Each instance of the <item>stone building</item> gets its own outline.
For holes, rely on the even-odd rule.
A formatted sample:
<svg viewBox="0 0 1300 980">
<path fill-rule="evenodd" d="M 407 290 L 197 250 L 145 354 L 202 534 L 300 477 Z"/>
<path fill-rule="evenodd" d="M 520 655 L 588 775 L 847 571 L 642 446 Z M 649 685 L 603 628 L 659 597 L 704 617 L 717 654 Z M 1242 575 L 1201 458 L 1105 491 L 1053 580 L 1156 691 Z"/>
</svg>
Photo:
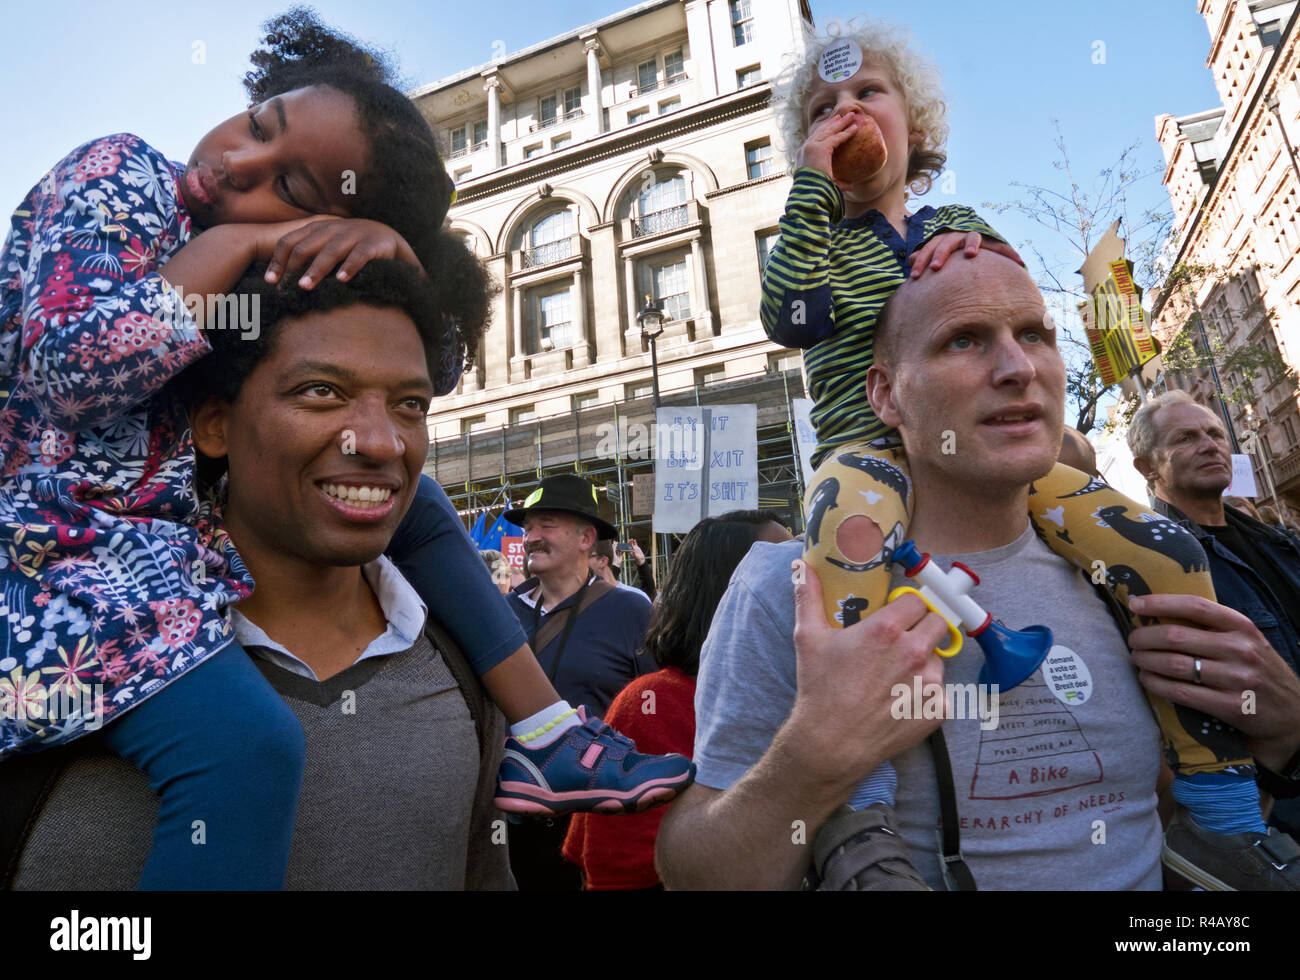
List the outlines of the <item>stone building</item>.
<svg viewBox="0 0 1300 980">
<path fill-rule="evenodd" d="M 1219 337 L 1228 345 L 1276 351 L 1291 369 L 1300 368 L 1300 33 L 1296 0 L 1198 0 L 1211 37 L 1207 65 L 1213 73 L 1222 104 L 1181 118 L 1163 114 L 1154 121 L 1166 163 L 1164 178 L 1174 211 L 1171 262 L 1199 269 L 1185 283 L 1166 290 L 1153 307 L 1153 332 L 1166 346 L 1185 330 L 1192 344 L 1204 352 Z M 1241 450 L 1254 449 L 1258 503 L 1270 502 L 1272 487 L 1292 517 L 1300 514 L 1300 416 L 1294 391 L 1281 372 L 1270 372 L 1251 381 L 1238 375 L 1217 378 L 1220 389 L 1253 388 L 1253 397 L 1226 406 Z M 1207 371 L 1170 374 L 1169 385 L 1185 388 L 1204 404 L 1222 412 L 1214 377 Z"/>
<path fill-rule="evenodd" d="M 493 52 L 493 60 L 415 90 L 410 95 L 442 141 L 458 191 L 449 222 L 502 286 L 481 358 L 453 395 L 437 401 L 429 420 L 433 442 L 428 469 L 464 511 L 521 498 L 544 473 L 578 470 L 609 489 L 611 517 L 646 542 L 649 516 L 633 514 L 629 490 L 634 474 L 651 470 L 649 453 L 627 453 L 628 427 L 651 422 L 652 354 L 637 320 L 649 297 L 666 318 L 655 349 L 664 404 L 753 402 L 759 405 L 761 497 L 794 519 L 800 491 L 791 441 L 790 399 L 804 395 L 799 355 L 768 342 L 759 321 L 760 275 L 790 186 L 770 107 L 771 85 L 790 52 L 802 51 L 802 29 L 812 19 L 807 0 L 652 0 L 514 53 Z M 618 433 L 618 451 L 609 453 L 609 433 Z"/>
</svg>

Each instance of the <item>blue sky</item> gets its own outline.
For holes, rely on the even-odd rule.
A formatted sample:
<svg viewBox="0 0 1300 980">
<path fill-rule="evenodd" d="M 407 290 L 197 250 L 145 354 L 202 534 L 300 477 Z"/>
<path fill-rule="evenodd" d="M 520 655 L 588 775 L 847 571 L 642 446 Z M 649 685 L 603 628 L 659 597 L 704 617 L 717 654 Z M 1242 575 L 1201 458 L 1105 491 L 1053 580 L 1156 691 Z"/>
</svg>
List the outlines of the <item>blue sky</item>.
<svg viewBox="0 0 1300 980">
<path fill-rule="evenodd" d="M 930 203 L 1006 201 L 1019 196 L 1011 182 L 1063 185 L 1064 176 L 1055 169 L 1052 120 L 1058 118 L 1078 175 L 1089 178 L 1135 141 L 1143 142 L 1137 159 L 1147 170 L 1162 163 L 1152 120 L 1159 112 L 1190 113 L 1218 103 L 1205 60 L 1210 39 L 1194 0 L 1089 0 L 1085 3 L 942 0 L 889 6 L 855 0 L 811 0 L 817 24 L 863 12 L 905 23 L 922 49 L 942 68 L 950 107 L 949 163 L 956 179 L 955 197 L 929 196 Z M 240 81 L 263 20 L 289 5 L 250 0 L 182 4 L 137 0 L 129 4 L 8 0 L 3 9 L 10 42 L 0 66 L 7 151 L 0 162 L 0 196 L 11 209 L 49 166 L 79 142 L 115 131 L 133 131 L 177 159 L 185 159 L 205 131 L 245 107 Z M 322 0 L 315 5 L 326 21 L 393 52 L 412 87 L 490 59 L 497 40 L 511 52 L 633 4 L 614 0 L 526 3 L 515 0 L 476 0 L 472 4 L 402 0 Z M 1031 237 L 1067 273 L 1078 265 L 1059 242 L 1026 221 L 1003 215 L 992 222 L 1017 244 Z M 1168 202 L 1157 176 L 1139 187 L 1131 212 Z M 1105 44 L 1105 64 L 1092 63 L 1097 40 Z"/>
</svg>

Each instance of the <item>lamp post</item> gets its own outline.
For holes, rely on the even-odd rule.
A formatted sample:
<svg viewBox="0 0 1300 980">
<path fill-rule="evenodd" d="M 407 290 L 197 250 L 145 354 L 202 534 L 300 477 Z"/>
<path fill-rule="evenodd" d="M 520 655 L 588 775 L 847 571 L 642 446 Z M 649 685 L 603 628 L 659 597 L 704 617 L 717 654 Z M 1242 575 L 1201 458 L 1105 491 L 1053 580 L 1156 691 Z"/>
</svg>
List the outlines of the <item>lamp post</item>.
<svg viewBox="0 0 1300 980">
<path fill-rule="evenodd" d="M 661 404 L 657 365 L 657 356 L 656 341 L 663 331 L 664 316 L 662 312 L 654 303 L 651 297 L 648 293 L 645 297 L 645 307 L 636 315 L 643 338 L 649 343 L 652 360 L 652 399 L 657 423 L 657 412 Z M 660 550 L 664 556 L 665 569 L 669 552 L 669 536 L 663 533 L 660 537 Z M 656 433 L 655 439 L 656 453 L 658 445 L 657 424 L 651 430 Z"/>
<path fill-rule="evenodd" d="M 660 407 L 660 395 L 657 368 L 657 355 L 656 342 L 658 337 L 662 334 L 664 318 L 662 311 L 655 306 L 651 297 L 648 293 L 645 298 L 646 306 L 636 315 L 640 327 L 643 340 L 648 341 L 652 358 L 652 385 L 653 405 L 656 410 Z"/>
</svg>

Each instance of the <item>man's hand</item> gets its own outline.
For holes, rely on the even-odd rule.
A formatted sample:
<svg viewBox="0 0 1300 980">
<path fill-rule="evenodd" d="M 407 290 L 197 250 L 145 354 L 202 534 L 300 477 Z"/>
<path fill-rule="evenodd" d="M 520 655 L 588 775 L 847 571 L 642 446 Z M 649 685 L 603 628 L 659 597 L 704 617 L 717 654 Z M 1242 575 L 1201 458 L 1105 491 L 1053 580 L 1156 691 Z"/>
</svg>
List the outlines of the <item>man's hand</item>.
<svg viewBox="0 0 1300 980">
<path fill-rule="evenodd" d="M 946 620 L 929 610 L 919 598 L 910 594 L 886 605 L 847 629 L 837 629 L 826 622 L 820 582 L 808 564 L 797 562 L 795 632 L 797 697 L 786 727 L 799 732 L 811 771 L 821 770 L 826 779 L 843 783 L 847 792 L 878 765 L 918 743 L 942 724 L 942 719 L 897 719 L 892 712 L 894 685 L 901 684 L 911 690 L 918 675 L 922 684 L 943 684 L 943 664 L 933 650 L 947 639 Z"/>
<path fill-rule="evenodd" d="M 646 557 L 638 542 L 634 539 L 629 539 L 628 543 L 631 547 L 635 562 L 638 566 L 643 565 L 646 561 Z"/>
<path fill-rule="evenodd" d="M 965 258 L 973 258 L 982 248 L 1009 258 L 1024 267 L 1024 262 L 1012 247 L 998 240 L 984 236 L 977 232 L 952 232 L 937 233 L 908 257 L 911 268 L 911 279 L 918 279 L 927 268 L 938 271 L 958 248 L 962 248 Z"/>
<path fill-rule="evenodd" d="M 1199 596 L 1161 594 L 1131 598 L 1129 607 L 1139 615 L 1184 621 L 1184 625 L 1141 626 L 1128 637 L 1134 663 L 1139 667 L 1139 680 L 1147 690 L 1172 702 L 1204 712 L 1242 731 L 1251 741 L 1256 759 L 1274 771 L 1284 765 L 1300 742 L 1300 680 L 1247 617 L 1232 609 Z M 1201 683 L 1196 683 L 1196 661 L 1201 660 Z"/>
</svg>

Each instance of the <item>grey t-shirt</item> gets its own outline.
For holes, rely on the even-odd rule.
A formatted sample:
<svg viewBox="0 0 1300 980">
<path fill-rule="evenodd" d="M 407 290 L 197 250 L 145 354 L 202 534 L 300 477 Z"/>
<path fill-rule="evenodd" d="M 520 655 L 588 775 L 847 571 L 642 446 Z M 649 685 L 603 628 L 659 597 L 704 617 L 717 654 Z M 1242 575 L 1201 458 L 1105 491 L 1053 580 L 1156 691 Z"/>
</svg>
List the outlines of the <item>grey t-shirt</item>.
<svg viewBox="0 0 1300 980">
<path fill-rule="evenodd" d="M 1086 579 L 1027 529 L 1016 541 L 997 549 L 970 555 L 932 556 L 944 571 L 960 560 L 981 578 L 969 595 L 1011 630 L 1042 623 L 1052 630 L 1054 644 L 1047 661 L 1027 682 L 997 697 L 997 726 L 973 713 L 946 720 L 943 727 L 952 765 L 964 854 L 980 889 L 1160 889 L 1161 830 L 1156 811 L 1155 786 L 1160 762 L 1158 728 L 1132 667 L 1122 635 Z M 794 598 L 790 564 L 801 555 L 801 542 L 756 543 L 738 567 L 716 613 L 702 653 L 696 698 L 695 760 L 701 785 L 726 790 L 764 755 L 795 699 Z M 928 746 L 923 742 L 893 760 L 898 772 L 897 816 L 915 864 L 933 888 L 942 888 L 938 859 L 939 808 L 936 777 Z M 975 685 L 984 659 L 976 641 L 966 637 L 961 653 L 945 662 L 945 684 Z M 916 584 L 896 570 L 893 585 Z"/>
</svg>

